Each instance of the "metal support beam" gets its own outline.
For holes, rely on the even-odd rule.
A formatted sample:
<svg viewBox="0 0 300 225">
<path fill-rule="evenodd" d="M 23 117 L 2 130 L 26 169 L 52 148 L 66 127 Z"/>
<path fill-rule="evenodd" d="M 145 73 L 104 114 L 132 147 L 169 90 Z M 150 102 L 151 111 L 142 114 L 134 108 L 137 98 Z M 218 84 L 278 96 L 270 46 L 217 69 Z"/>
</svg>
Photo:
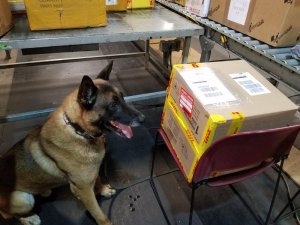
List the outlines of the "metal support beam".
<svg viewBox="0 0 300 225">
<path fill-rule="evenodd" d="M 182 64 L 183 64 L 187 63 L 189 52 L 191 41 L 191 37 L 189 36 L 187 37 L 185 37 L 183 49 L 182 56 Z"/>
<path fill-rule="evenodd" d="M 201 53 L 200 62 L 208 62 L 210 59 L 211 54 L 211 50 L 213 49 L 215 42 L 210 40 L 208 37 L 204 36 L 200 36 L 199 38 L 201 47 Z"/>
<path fill-rule="evenodd" d="M 98 60 L 108 59 L 121 58 L 134 57 L 138 57 L 145 56 L 145 52 L 136 52 L 132 53 L 114 54 L 95 56 L 73 57 L 67 58 L 54 59 L 44 60 L 39 60 L 27 62 L 18 62 L 14 63 L 0 64 L 0 69 L 16 68 L 20 67 L 31 66 L 43 65 L 56 64 L 62 63 L 77 62 L 89 61 Z"/>
<path fill-rule="evenodd" d="M 145 42 L 145 69 L 148 70 L 149 68 L 150 52 L 150 42 L 148 38 Z"/>
<path fill-rule="evenodd" d="M 3 123 L 11 122 L 29 119 L 48 116 L 48 114 L 54 111 L 56 109 L 54 108 L 47 108 L 49 109 L 45 109 L 27 112 L 12 114 L 8 115 L 4 117 L 0 117 L 0 124 Z M 141 101 L 146 100 L 154 99 L 159 98 L 164 98 L 166 95 L 166 91 L 158 91 L 160 92 L 155 92 L 137 95 L 129 96 L 127 96 L 124 98 L 126 102 L 132 103 Z"/>
<path fill-rule="evenodd" d="M 5 60 L 7 60 L 11 59 L 11 50 L 5 50 L 6 55 Z"/>
</svg>

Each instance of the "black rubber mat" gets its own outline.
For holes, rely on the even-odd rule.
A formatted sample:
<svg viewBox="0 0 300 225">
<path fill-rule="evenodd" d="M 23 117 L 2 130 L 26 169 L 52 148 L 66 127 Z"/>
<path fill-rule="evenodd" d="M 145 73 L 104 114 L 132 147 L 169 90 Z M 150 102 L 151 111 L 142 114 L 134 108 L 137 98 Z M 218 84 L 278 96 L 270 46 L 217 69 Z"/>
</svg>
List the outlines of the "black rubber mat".
<svg viewBox="0 0 300 225">
<path fill-rule="evenodd" d="M 105 161 L 106 163 L 106 173 L 109 182 L 113 187 L 118 189 L 125 188 L 136 183 L 149 178 L 151 165 L 152 151 L 154 141 L 152 137 L 148 131 L 144 126 L 141 126 L 133 129 L 133 137 L 129 140 L 122 137 L 117 136 L 113 134 L 109 135 L 106 135 L 106 141 L 108 148 Z"/>
<path fill-rule="evenodd" d="M 133 129 L 133 138 L 129 140 L 112 134 L 106 134 L 107 149 L 108 148 L 104 167 L 106 171 L 105 172 L 109 182 L 114 188 L 121 189 L 129 186 L 149 178 L 150 174 L 153 152 L 154 142 L 157 129 L 160 125 L 162 110 L 162 105 L 161 107 L 157 107 L 141 110 L 146 117 L 146 122 L 141 126 Z M 162 173 L 165 173 L 177 167 L 164 145 L 161 145 L 156 158 L 155 174 L 158 175 Z"/>
<path fill-rule="evenodd" d="M 165 225 L 167 224 L 162 212 L 160 209 L 150 185 L 149 181 L 145 181 L 125 189 L 116 194 L 115 197 L 107 201 L 103 201 L 101 205 L 104 210 L 108 212 L 108 215 L 114 225 Z"/>
</svg>

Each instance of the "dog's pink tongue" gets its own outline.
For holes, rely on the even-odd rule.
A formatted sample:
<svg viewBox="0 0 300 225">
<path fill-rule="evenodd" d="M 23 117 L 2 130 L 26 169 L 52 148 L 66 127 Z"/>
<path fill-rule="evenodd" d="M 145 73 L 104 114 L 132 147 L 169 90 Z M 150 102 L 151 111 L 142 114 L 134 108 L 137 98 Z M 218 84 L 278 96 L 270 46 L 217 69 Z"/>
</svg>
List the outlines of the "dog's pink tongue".
<svg viewBox="0 0 300 225">
<path fill-rule="evenodd" d="M 115 121 L 114 122 L 116 127 L 118 127 L 127 138 L 132 138 L 133 135 L 132 130 L 130 126 L 127 126 L 123 124 L 119 123 Z"/>
</svg>

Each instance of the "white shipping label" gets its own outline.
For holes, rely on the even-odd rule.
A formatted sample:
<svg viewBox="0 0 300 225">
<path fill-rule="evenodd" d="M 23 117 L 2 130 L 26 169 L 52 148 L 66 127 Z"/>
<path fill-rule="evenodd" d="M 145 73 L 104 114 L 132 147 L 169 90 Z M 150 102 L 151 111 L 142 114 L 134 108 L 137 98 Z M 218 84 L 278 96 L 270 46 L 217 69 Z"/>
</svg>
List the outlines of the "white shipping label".
<svg viewBox="0 0 300 225">
<path fill-rule="evenodd" d="M 224 85 L 217 77 L 211 69 L 207 68 L 194 69 L 196 70 L 185 71 L 181 72 L 182 76 L 186 82 L 190 87 L 198 100 L 204 105 L 224 103 L 235 101 L 238 100 L 234 96 Z"/>
<path fill-rule="evenodd" d="M 242 25 L 245 25 L 246 20 L 250 3 L 251 0 L 231 0 L 229 8 L 229 10 L 227 18 L 229 20 Z"/>
<path fill-rule="evenodd" d="M 271 93 L 270 91 L 257 80 L 248 72 L 244 72 L 240 73 L 230 74 L 230 77 L 240 85 L 248 94 L 252 96 L 266 94 Z"/>
<path fill-rule="evenodd" d="M 117 5 L 118 4 L 118 0 L 106 0 L 106 5 Z"/>
</svg>

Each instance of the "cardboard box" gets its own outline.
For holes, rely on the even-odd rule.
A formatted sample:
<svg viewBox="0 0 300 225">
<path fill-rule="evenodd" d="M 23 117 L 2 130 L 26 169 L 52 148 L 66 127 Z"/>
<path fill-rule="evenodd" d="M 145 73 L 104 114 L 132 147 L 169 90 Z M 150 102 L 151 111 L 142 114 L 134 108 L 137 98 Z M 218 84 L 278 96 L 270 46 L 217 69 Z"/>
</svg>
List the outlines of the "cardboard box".
<svg viewBox="0 0 300 225">
<path fill-rule="evenodd" d="M 185 9 L 189 12 L 198 16 L 205 17 L 207 17 L 209 8 L 210 0 L 186 0 Z"/>
<path fill-rule="evenodd" d="M 184 121 L 183 117 L 180 118 L 175 102 L 171 98 L 167 98 L 164 107 L 162 119 L 162 127 L 167 136 L 170 143 L 175 151 L 177 157 L 182 166 L 185 175 L 188 181 L 191 181 L 194 171 L 195 166 L 200 157 L 204 152 L 200 150 L 199 145 L 196 141 L 193 135 L 190 130 L 186 125 Z"/>
<path fill-rule="evenodd" d="M 176 3 L 180 5 L 185 6 L 186 0 L 175 0 L 175 4 Z"/>
<path fill-rule="evenodd" d="M 131 9 L 148 8 L 154 8 L 154 6 L 155 0 L 128 0 L 127 9 Z"/>
<path fill-rule="evenodd" d="M 298 107 L 277 89 L 254 68 L 243 60 L 234 60 L 236 61 L 213 62 L 209 63 L 195 64 L 175 65 L 172 72 L 168 93 L 174 100 L 187 120 L 189 126 L 198 142 L 203 141 L 207 122 L 210 119 L 221 128 L 214 136 L 218 137 L 242 131 L 262 129 L 278 127 L 285 125 L 293 119 Z"/>
<path fill-rule="evenodd" d="M 299 108 L 271 84 L 255 69 L 243 60 L 235 61 L 177 65 L 173 67 L 167 94 L 167 99 L 164 110 L 162 122 L 162 126 L 175 150 L 179 159 L 183 166 L 188 179 L 192 178 L 194 167 L 201 156 L 212 143 L 224 136 L 244 131 L 259 130 L 285 126 L 293 121 L 295 114 Z M 167 110 L 171 111 L 174 115 L 171 117 Z M 182 141 L 183 136 L 186 140 Z"/>
<path fill-rule="evenodd" d="M 24 0 L 8 0 L 8 2 L 10 6 L 12 12 L 15 13 L 24 13 L 26 12 L 24 2 Z"/>
<path fill-rule="evenodd" d="M 208 14 L 208 18 L 222 24 L 226 23 L 225 22 L 225 14 L 226 8 L 228 4 L 227 0 L 211 0 L 210 3 Z"/>
<path fill-rule="evenodd" d="M 58 29 L 77 28 L 81 28 L 103 26 L 107 25 L 106 16 L 106 9 L 105 0 L 74 1 L 70 0 L 49 0 L 45 1 L 33 0 L 25 0 L 25 4 L 28 17 L 29 23 L 31 30 L 41 30 Z"/>
<path fill-rule="evenodd" d="M 210 9 L 209 8 L 208 18 L 225 25 L 268 44 L 277 47 L 292 46 L 296 44 L 300 41 L 300 20 L 298 18 L 300 14 L 300 1 L 263 0 L 265 1 L 251 0 L 247 1 L 239 0 L 211 0 Z"/>
<path fill-rule="evenodd" d="M 109 11 L 126 11 L 127 9 L 127 0 L 106 0 L 106 10 Z"/>
<path fill-rule="evenodd" d="M 5 0 L 0 0 L 0 36 L 1 36 L 7 32 L 11 29 L 13 24 L 12 23 L 12 16 L 8 2 Z"/>
</svg>

